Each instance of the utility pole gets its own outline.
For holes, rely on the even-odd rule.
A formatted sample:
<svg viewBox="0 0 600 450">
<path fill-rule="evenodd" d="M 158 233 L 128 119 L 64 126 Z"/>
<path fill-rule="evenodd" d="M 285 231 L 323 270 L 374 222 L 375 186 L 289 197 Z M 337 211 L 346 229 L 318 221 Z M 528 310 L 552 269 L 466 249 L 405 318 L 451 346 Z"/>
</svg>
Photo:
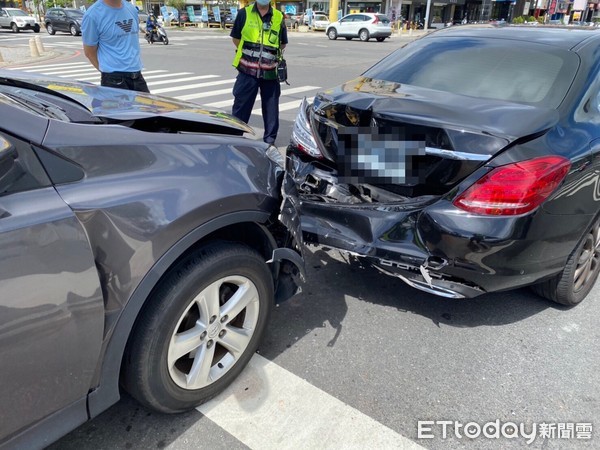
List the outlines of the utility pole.
<svg viewBox="0 0 600 450">
<path fill-rule="evenodd" d="M 431 4 L 431 0 L 427 0 L 426 13 L 424 23 L 424 30 L 427 30 L 428 28 L 429 23 L 429 19 Z"/>
</svg>

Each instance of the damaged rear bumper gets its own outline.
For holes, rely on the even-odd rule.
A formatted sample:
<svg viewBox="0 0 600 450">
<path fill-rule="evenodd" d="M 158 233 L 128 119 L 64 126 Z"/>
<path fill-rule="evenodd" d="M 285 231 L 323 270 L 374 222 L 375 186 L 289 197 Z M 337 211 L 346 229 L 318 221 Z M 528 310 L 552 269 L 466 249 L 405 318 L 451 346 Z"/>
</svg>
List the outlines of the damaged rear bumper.
<svg viewBox="0 0 600 450">
<path fill-rule="evenodd" d="M 568 221 L 556 220 L 556 229 L 544 231 L 545 235 L 541 240 L 538 224 L 548 223 L 539 217 L 547 214 L 541 209 L 531 216 L 491 218 L 470 215 L 458 210 L 448 201 L 440 197 L 430 196 L 396 198 L 391 201 L 369 201 L 363 188 L 338 184 L 335 170 L 323 162 L 306 158 L 292 146 L 287 150 L 286 175 L 283 186 L 284 204 L 281 215 L 299 221 L 294 228 L 302 230 L 296 238 L 304 244 L 316 244 L 338 249 L 367 261 L 383 273 L 396 277 L 413 287 L 445 298 L 471 298 L 489 292 L 511 289 L 532 284 L 560 272 L 577 240 Z M 523 233 L 524 229 L 531 229 L 533 237 Z"/>
</svg>

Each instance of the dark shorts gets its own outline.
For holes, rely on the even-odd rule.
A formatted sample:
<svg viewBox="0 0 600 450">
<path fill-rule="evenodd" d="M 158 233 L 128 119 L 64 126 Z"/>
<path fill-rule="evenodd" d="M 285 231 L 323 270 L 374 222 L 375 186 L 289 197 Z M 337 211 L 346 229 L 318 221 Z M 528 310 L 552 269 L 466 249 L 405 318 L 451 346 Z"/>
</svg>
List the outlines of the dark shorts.
<svg viewBox="0 0 600 450">
<path fill-rule="evenodd" d="M 144 79 L 141 72 L 113 72 L 109 73 L 101 72 L 101 85 L 103 86 L 130 90 L 142 92 L 150 92 Z"/>
</svg>

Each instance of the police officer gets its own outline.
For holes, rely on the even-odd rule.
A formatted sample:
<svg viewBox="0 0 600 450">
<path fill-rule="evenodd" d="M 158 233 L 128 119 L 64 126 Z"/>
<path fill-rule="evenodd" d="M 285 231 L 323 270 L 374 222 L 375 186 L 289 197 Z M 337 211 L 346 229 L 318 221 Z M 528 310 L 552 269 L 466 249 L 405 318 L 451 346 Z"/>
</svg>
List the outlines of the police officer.
<svg viewBox="0 0 600 450">
<path fill-rule="evenodd" d="M 270 6 L 270 0 L 257 0 L 254 4 L 240 10 L 237 15 L 230 35 L 236 48 L 236 55 L 232 65 L 237 68 L 238 74 L 233 88 L 234 102 L 232 110 L 232 115 L 248 124 L 258 91 L 260 90 L 264 130 L 263 141 L 274 145 L 279 127 L 279 99 L 281 91 L 280 85 L 277 79 L 277 63 L 279 51 L 283 51 L 287 43 L 287 30 L 285 26 L 283 14 Z"/>
</svg>

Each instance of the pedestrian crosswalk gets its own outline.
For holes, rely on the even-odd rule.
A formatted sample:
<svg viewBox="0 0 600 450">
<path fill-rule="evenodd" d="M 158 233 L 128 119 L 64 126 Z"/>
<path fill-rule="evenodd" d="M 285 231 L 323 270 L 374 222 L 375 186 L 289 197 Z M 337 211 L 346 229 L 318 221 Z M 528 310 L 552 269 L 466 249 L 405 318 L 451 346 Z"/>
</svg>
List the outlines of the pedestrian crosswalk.
<svg viewBox="0 0 600 450">
<path fill-rule="evenodd" d="M 229 110 L 233 104 L 232 88 L 236 78 L 212 74 L 197 75 L 192 72 L 170 72 L 164 69 L 147 69 L 143 73 L 152 94 L 161 95 L 167 95 L 183 101 L 192 101 L 207 107 Z M 100 85 L 100 73 L 88 62 L 69 62 L 20 67 L 12 67 L 7 69 L 58 77 L 89 82 Z M 305 96 L 313 96 L 320 87 L 309 85 L 281 89 L 280 112 L 296 110 Z M 259 94 L 256 105 L 251 114 L 262 116 Z"/>
</svg>

